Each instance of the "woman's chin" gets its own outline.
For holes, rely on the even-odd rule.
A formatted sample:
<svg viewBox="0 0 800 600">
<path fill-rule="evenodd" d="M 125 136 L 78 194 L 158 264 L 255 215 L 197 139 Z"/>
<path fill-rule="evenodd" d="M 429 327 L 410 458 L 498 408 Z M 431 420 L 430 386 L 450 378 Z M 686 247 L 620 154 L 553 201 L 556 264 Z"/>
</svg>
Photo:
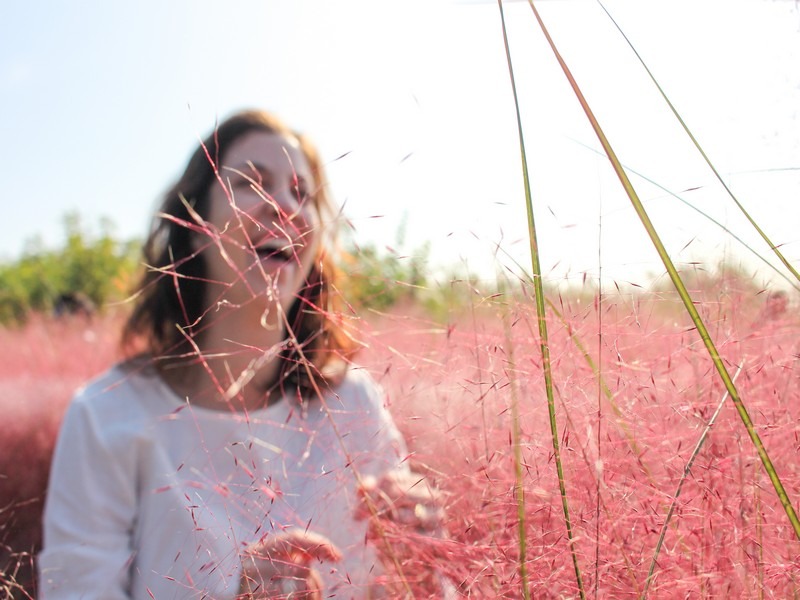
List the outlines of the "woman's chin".
<svg viewBox="0 0 800 600">
<path fill-rule="evenodd" d="M 299 273 L 298 265 L 292 264 L 285 264 L 271 272 L 266 272 L 266 278 L 260 272 L 257 278 L 249 284 L 257 299 L 256 303 L 261 309 L 276 313 L 278 305 L 285 313 L 289 310 L 301 291 L 303 280 Z"/>
<path fill-rule="evenodd" d="M 287 284 L 293 277 L 296 272 L 296 265 L 290 262 L 272 259 L 261 260 L 261 263 L 250 270 L 248 274 L 248 282 L 251 289 L 259 296 L 264 295 L 269 298 L 286 292 Z"/>
</svg>

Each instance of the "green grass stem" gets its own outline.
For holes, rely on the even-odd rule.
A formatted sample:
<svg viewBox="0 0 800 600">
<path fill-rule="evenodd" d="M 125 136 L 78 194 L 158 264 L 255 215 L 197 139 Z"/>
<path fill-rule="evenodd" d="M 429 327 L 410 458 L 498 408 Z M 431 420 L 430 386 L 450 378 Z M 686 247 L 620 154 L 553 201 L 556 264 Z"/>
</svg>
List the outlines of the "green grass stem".
<svg viewBox="0 0 800 600">
<path fill-rule="evenodd" d="M 603 387 L 604 382 L 602 377 L 603 363 L 603 320 L 604 316 L 603 307 L 603 259 L 602 255 L 603 223 L 602 217 L 603 211 L 601 194 L 599 204 L 597 256 L 598 266 L 598 293 L 596 306 L 598 322 L 597 327 L 597 363 L 596 370 L 592 369 L 596 375 L 597 383 L 597 428 L 596 437 L 597 461 L 602 465 L 602 433 L 603 413 L 602 409 Z M 600 512 L 602 496 L 602 476 L 598 475 L 596 483 L 596 498 L 595 547 L 594 594 L 595 600 L 597 600 L 599 592 L 600 538 L 601 523 Z"/>
<path fill-rule="evenodd" d="M 602 394 L 606 399 L 616 418 L 616 422 L 622 431 L 628 445 L 635 456 L 640 467 L 647 477 L 651 485 L 656 485 L 651 471 L 644 461 L 643 454 L 627 424 L 624 416 L 614 398 L 613 393 L 606 382 L 599 367 L 599 357 L 597 365 L 586 347 L 556 304 L 549 299 L 545 299 L 546 304 L 561 323 L 569 335 L 570 339 L 579 351 L 596 378 Z M 523 276 L 532 284 L 534 279 L 516 259 L 500 247 L 501 252 L 518 268 Z"/>
<path fill-rule="evenodd" d="M 526 600 L 530 600 L 530 593 L 527 569 L 527 546 L 525 510 L 525 500 L 523 474 L 523 461 L 521 443 L 521 427 L 519 413 L 519 393 L 516 375 L 516 368 L 510 318 L 510 306 L 504 310 L 502 319 L 504 330 L 507 369 L 506 374 L 509 382 L 511 399 L 512 439 L 514 458 L 515 486 L 515 497 L 517 512 L 517 516 L 519 547 L 519 571 L 522 588 L 522 597 Z M 498 291 L 503 295 L 505 290 L 505 283 L 502 276 L 498 276 Z"/>
<path fill-rule="evenodd" d="M 569 323 L 553 302 L 548 299 L 547 304 L 568 332 L 571 340 L 582 356 L 584 360 L 592 371 L 596 379 L 602 394 L 606 399 L 616 418 L 616 422 L 622 431 L 624 436 L 640 467 L 654 487 L 656 483 L 652 477 L 651 471 L 642 458 L 643 454 L 625 421 L 622 412 L 613 397 L 613 393 L 607 384 L 598 365 L 591 356 L 580 338 L 571 327 Z"/>
<path fill-rule="evenodd" d="M 582 600 L 586 597 L 577 555 L 562 464 L 556 419 L 549 345 L 548 339 L 544 297 L 531 192 L 520 110 L 508 39 L 502 0 L 497 0 L 500 12 L 503 38 L 516 113 L 527 214 L 535 298 L 543 368 L 553 449 L 569 546 L 579 593 Z"/>
<path fill-rule="evenodd" d="M 603 497 L 602 492 L 606 491 L 602 477 L 597 468 L 597 462 L 600 458 L 598 442 L 597 448 L 598 452 L 595 461 L 590 458 L 585 444 L 578 440 L 581 455 L 587 468 L 588 476 L 594 480 L 597 495 L 596 500 L 597 521 L 599 524 L 601 509 L 608 521 L 608 528 L 613 536 L 620 543 L 621 555 L 625 564 L 626 571 L 635 588 L 640 591 L 642 587 L 636 578 L 634 566 L 628 555 L 624 550 L 625 545 L 624 535 L 620 535 L 617 525 L 614 520 Z M 570 415 L 567 405 L 557 385 L 554 389 L 562 408 L 568 429 L 572 431 L 578 430 Z M 599 595 L 599 578 L 594 581 L 594 596 Z M 528 319 L 524 319 L 531 336 L 535 336 L 533 329 Z M 562 318 L 557 309 L 550 300 L 546 301 L 554 313 L 558 314 Z M 595 556 L 596 567 L 599 566 L 599 553 L 596 549 Z M 599 527 L 596 531 L 597 538 L 596 547 L 599 547 Z M 651 477 L 650 481 L 655 485 Z M 572 330 L 567 326 L 568 331 Z"/>
<path fill-rule="evenodd" d="M 601 508 L 609 524 L 606 528 L 619 544 L 620 554 L 625 565 L 625 569 L 634 588 L 640 593 L 642 586 L 636 577 L 635 566 L 625 550 L 626 544 L 625 535 L 620 534 L 619 528 L 601 492 L 610 492 L 597 468 L 597 463 L 590 458 L 585 445 L 579 440 L 578 445 L 587 470 L 588 476 L 594 480 L 597 495 L 596 506 L 599 514 Z M 571 418 L 568 408 L 560 391 L 556 386 L 555 391 L 564 412 L 567 425 L 572 431 L 577 431 L 576 425 Z M 599 577 L 594 583 L 594 595 L 599 596 Z M 599 566 L 599 553 L 596 552 L 595 559 Z M 601 457 L 598 451 L 597 460 Z M 599 530 L 597 533 L 599 542 Z"/>
</svg>

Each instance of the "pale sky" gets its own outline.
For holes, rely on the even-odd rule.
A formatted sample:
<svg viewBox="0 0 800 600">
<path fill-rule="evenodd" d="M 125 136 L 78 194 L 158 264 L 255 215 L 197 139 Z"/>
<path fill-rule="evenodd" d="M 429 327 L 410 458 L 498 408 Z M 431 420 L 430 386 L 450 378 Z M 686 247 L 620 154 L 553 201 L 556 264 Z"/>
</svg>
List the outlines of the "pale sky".
<svg viewBox="0 0 800 600">
<path fill-rule="evenodd" d="M 406 228 L 405 253 L 427 241 L 438 264 L 464 263 L 490 279 L 506 252 L 526 266 L 530 264 L 516 127 L 496 1 L 445 0 L 188 0 L 120 2 L 78 0 L 69 2 L 0 3 L 0 105 L 4 143 L 0 148 L 6 226 L 0 239 L 0 257 L 15 258 L 36 234 L 52 246 L 60 241 L 62 215 L 76 209 L 92 225 L 103 215 L 115 221 L 119 238 L 142 237 L 161 193 L 181 171 L 194 145 L 220 119 L 243 107 L 271 109 L 316 140 L 328 164 L 334 197 L 344 205 L 358 241 L 395 246 L 399 229 Z M 660 82 L 717 167 L 757 221 L 797 266 L 800 260 L 800 8 L 795 0 L 609 0 L 606 4 Z M 663 270 L 606 160 L 591 149 L 600 148 L 525 2 L 505 4 L 522 108 L 543 269 L 550 279 L 596 277 L 601 262 L 604 281 L 641 282 Z M 680 130 L 625 43 L 598 4 L 588 0 L 548 0 L 536 4 L 622 162 L 723 223 L 767 258 L 770 250 L 749 229 Z M 712 266 L 723 258 L 768 276 L 762 264 L 733 239 L 668 193 L 631 176 L 677 263 L 699 260 Z"/>
</svg>

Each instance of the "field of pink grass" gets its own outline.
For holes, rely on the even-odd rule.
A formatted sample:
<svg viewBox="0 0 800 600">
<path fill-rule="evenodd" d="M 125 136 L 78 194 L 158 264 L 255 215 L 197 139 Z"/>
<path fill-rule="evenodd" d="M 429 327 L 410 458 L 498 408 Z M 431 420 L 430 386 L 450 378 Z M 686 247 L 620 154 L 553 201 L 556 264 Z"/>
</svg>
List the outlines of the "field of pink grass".
<svg viewBox="0 0 800 600">
<path fill-rule="evenodd" d="M 16 583 L 30 591 L 32 587 L 32 552 L 39 548 L 41 533 L 40 523 L 43 496 L 57 430 L 67 404 L 77 387 L 112 363 L 116 355 L 115 347 L 120 319 L 110 315 L 90 322 L 80 318 L 58 321 L 35 317 L 23 328 L 0 328 L 0 410 L 2 426 L 0 457 L 0 594 L 13 591 L 17 597 L 25 597 Z"/>
<path fill-rule="evenodd" d="M 510 404 L 512 379 L 519 388 L 526 503 L 527 563 L 532 598 L 569 598 L 578 594 L 568 547 L 554 464 L 533 307 L 509 299 L 476 300 L 478 306 L 443 324 L 409 312 L 370 317 L 355 323 L 366 348 L 359 359 L 387 390 L 391 408 L 413 454 L 410 460 L 447 494 L 446 539 L 412 540 L 408 571 L 435 567 L 471 597 L 521 597 Z M 601 300 L 554 299 L 565 319 L 549 322 L 562 455 L 580 565 L 588 594 L 606 598 L 632 598 L 641 595 L 662 524 L 690 454 L 724 392 L 695 332 L 672 299 L 656 294 L 611 295 Z M 649 592 L 658 598 L 788 598 L 800 594 L 800 547 L 733 407 L 725 405 L 685 484 Z M 0 474 L 0 567 L 3 573 L 0 591 L 18 584 L 31 592 L 31 557 L 39 545 L 41 503 L 55 433 L 66 403 L 76 387 L 115 361 L 118 318 L 109 315 L 91 322 L 34 320 L 23 328 L 0 330 L 0 401 L 3 418 Z M 766 315 L 762 296 L 731 290 L 707 293 L 701 300 L 705 319 L 732 373 L 742 364 L 737 385 L 795 506 L 800 495 L 800 385 L 800 322 L 789 315 Z M 599 397 L 598 381 L 571 336 L 578 337 L 601 368 L 615 405 Z M 510 319 L 515 362 L 510 362 L 508 337 L 501 322 L 505 314 Z"/>
</svg>

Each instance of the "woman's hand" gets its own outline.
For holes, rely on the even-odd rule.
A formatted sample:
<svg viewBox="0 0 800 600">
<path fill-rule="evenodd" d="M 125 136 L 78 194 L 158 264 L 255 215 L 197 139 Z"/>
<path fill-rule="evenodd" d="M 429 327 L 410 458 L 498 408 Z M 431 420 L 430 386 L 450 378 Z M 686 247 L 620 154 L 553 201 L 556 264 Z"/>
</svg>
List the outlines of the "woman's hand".
<svg viewBox="0 0 800 600">
<path fill-rule="evenodd" d="M 238 600 L 261 600 L 269 598 L 284 598 L 314 600 L 322 600 L 322 582 L 320 576 L 311 566 L 312 561 L 339 561 L 342 557 L 338 548 L 327 538 L 313 532 L 294 529 L 285 532 L 268 535 L 259 542 L 251 545 L 243 556 L 243 570 L 240 582 Z"/>
<path fill-rule="evenodd" d="M 372 597 L 420 597 L 453 598 L 452 586 L 433 565 L 446 541 L 443 527 L 444 513 L 442 492 L 430 484 L 425 476 L 411 471 L 392 471 L 379 480 L 372 478 L 365 479 L 360 492 L 363 501 L 356 512 L 356 519 L 370 519 L 368 535 L 375 545 L 381 557 L 386 573 L 371 589 Z"/>
<path fill-rule="evenodd" d="M 415 533 L 429 536 L 440 537 L 444 513 L 442 505 L 443 495 L 436 487 L 431 486 L 425 476 L 415 472 L 403 470 L 389 472 L 380 479 L 366 478 L 360 491 L 363 501 L 356 514 L 357 518 L 376 518 L 389 521 Z"/>
</svg>

